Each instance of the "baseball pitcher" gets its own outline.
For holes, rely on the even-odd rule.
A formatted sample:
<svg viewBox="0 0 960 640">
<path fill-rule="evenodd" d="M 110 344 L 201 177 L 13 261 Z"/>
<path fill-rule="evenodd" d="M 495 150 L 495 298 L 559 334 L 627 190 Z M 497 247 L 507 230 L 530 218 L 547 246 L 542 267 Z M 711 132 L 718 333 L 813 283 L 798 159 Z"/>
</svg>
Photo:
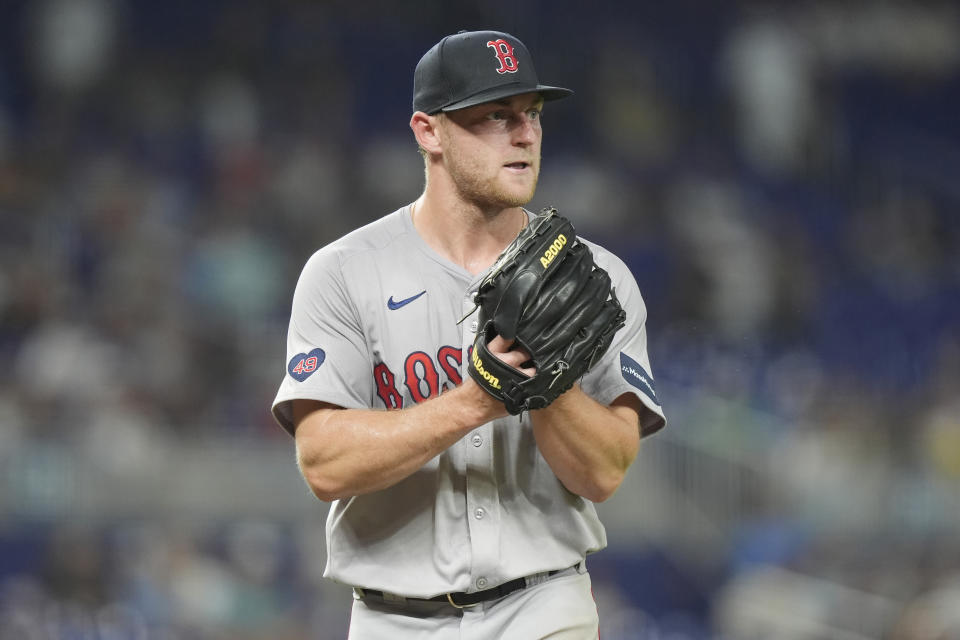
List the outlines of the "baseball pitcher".
<svg viewBox="0 0 960 640">
<path fill-rule="evenodd" d="M 585 558 L 607 546 L 605 532 L 593 505 L 615 493 L 637 453 L 640 438 L 666 425 L 648 359 L 644 303 L 634 279 L 620 258 L 578 235 L 561 207 L 532 212 L 524 208 L 534 194 L 539 173 L 543 103 L 570 96 L 571 90 L 540 84 L 527 48 L 514 36 L 492 30 L 447 35 L 424 55 L 414 71 L 412 130 L 426 167 L 426 185 L 420 198 L 318 250 L 306 263 L 294 293 L 287 342 L 286 370 L 273 406 L 274 417 L 295 439 L 298 466 L 316 497 L 331 503 L 326 529 L 326 576 L 354 590 L 350 639 L 597 638 L 598 619 Z"/>
</svg>

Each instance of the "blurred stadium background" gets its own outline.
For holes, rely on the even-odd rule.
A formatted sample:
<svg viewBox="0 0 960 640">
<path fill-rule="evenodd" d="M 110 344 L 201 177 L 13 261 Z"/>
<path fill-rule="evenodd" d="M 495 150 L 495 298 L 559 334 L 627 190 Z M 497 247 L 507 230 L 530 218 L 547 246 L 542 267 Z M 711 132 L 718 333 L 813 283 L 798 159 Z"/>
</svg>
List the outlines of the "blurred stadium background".
<svg viewBox="0 0 960 640">
<path fill-rule="evenodd" d="M 462 28 L 501 28 L 522 38 L 534 53 L 542 80 L 575 88 L 576 97 L 547 108 L 542 185 L 532 206 L 558 205 L 590 237 L 618 252 L 632 268 L 648 301 L 651 356 L 671 427 L 646 443 L 619 494 L 601 506 L 611 547 L 590 559 L 605 640 L 960 639 L 960 11 L 956 2 L 671 2 L 667 3 L 483 2 L 3 0 L 0 42 L 0 639 L 329 639 L 345 637 L 350 595 L 322 578 L 324 509 L 297 476 L 291 440 L 273 424 L 267 410 L 282 374 L 287 312 L 296 276 L 313 249 L 415 198 L 423 169 L 407 126 L 413 68 L 421 53 L 441 36 Z"/>
</svg>

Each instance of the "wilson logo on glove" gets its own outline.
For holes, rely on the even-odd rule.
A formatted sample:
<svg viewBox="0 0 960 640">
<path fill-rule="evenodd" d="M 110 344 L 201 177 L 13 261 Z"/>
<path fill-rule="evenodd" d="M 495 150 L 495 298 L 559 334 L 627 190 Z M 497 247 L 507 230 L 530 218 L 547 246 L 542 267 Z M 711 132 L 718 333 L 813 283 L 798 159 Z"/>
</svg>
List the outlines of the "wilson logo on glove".
<svg viewBox="0 0 960 640">
<path fill-rule="evenodd" d="M 480 377 L 491 387 L 497 389 L 502 389 L 498 378 L 487 371 L 477 353 L 476 349 L 474 349 L 471 354 L 471 359 L 475 370 Z"/>
<path fill-rule="evenodd" d="M 567 239 L 565 235 L 561 233 L 546 251 L 540 261 L 543 268 L 546 269 L 559 253 L 562 248 L 566 245 Z"/>
</svg>

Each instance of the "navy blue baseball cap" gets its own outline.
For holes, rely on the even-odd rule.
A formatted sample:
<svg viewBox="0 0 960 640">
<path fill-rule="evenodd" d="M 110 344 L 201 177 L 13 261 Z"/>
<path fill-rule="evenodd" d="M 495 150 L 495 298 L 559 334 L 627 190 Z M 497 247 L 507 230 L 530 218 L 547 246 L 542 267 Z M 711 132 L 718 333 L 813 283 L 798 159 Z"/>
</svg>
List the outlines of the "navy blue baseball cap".
<svg viewBox="0 0 960 640">
<path fill-rule="evenodd" d="M 572 91 L 565 88 L 543 85 L 539 83 L 530 53 L 520 40 L 509 34 L 497 31 L 462 31 L 443 38 L 424 55 L 416 66 L 414 77 L 413 110 L 433 114 L 443 111 L 452 111 L 524 93 L 539 92 L 545 100 L 554 100 L 572 95 Z"/>
</svg>

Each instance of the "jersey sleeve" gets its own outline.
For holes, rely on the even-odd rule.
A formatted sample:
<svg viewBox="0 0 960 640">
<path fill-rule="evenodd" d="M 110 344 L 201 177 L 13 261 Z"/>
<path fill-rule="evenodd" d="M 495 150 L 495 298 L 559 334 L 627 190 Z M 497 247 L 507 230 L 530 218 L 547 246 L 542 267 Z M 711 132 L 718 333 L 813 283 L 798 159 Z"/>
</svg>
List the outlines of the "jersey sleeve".
<svg viewBox="0 0 960 640">
<path fill-rule="evenodd" d="M 300 276 L 294 293 L 287 337 L 286 369 L 272 408 L 273 417 L 285 429 L 293 435 L 292 401 L 298 399 L 318 400 L 347 408 L 367 408 L 373 382 L 372 369 L 362 325 L 346 285 L 338 253 L 327 247 L 314 254 L 307 262 Z"/>
<path fill-rule="evenodd" d="M 657 394 L 648 353 L 646 326 L 647 310 L 636 281 L 629 269 L 621 260 L 611 253 L 591 245 L 597 264 L 608 271 L 617 297 L 626 314 L 626 325 L 617 332 L 611 345 L 601 360 L 582 380 L 581 387 L 586 393 L 602 404 L 607 405 L 624 393 L 631 393 L 639 399 L 646 410 L 640 416 L 641 435 L 647 436 L 663 428 L 666 423 L 665 415 Z"/>
</svg>

